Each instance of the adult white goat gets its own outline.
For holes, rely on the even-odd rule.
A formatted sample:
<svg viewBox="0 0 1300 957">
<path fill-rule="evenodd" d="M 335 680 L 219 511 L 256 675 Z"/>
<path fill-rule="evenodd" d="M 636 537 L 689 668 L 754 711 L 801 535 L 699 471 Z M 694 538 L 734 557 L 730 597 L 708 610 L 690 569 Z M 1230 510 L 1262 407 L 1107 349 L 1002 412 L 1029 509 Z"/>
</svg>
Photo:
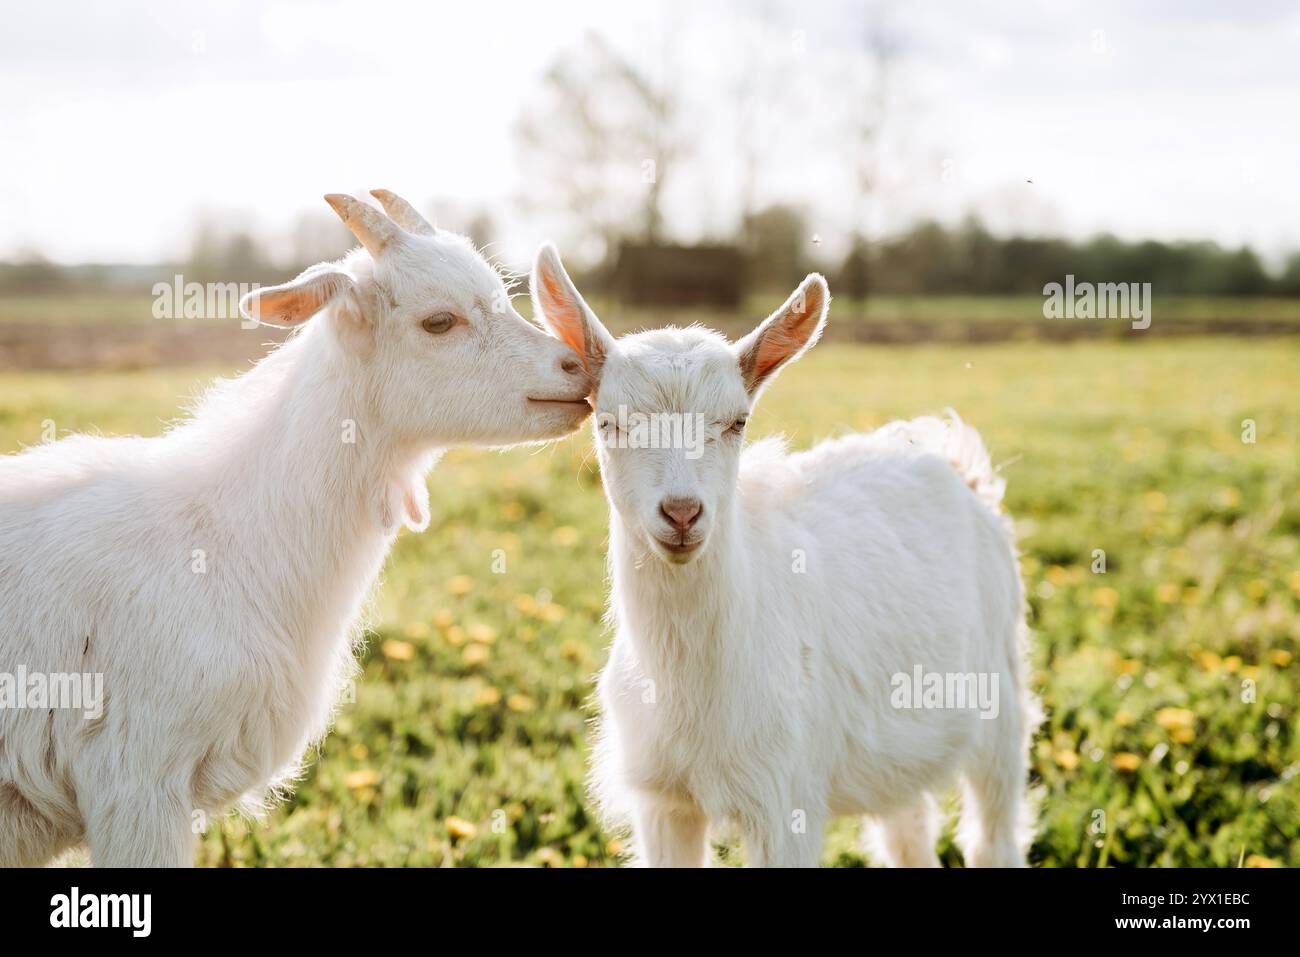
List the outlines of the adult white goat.
<svg viewBox="0 0 1300 957">
<path fill-rule="evenodd" d="M 354 668 L 352 652 L 359 612 L 401 523 L 423 530 L 428 521 L 425 475 L 443 447 L 465 444 L 501 446 L 571 433 L 589 413 L 590 378 L 572 351 L 515 313 L 501 279 L 464 238 L 433 228 L 397 195 L 375 191 L 388 216 L 346 195 L 325 197 L 363 246 L 338 263 L 314 266 L 287 284 L 251 292 L 240 305 L 248 317 L 301 330 L 242 377 L 213 386 L 192 416 L 157 439 L 74 436 L 0 460 L 0 670 L 52 675 L 103 674 L 102 714 L 90 722 L 77 710 L 0 709 L 0 865 L 35 865 L 84 839 L 97 865 L 183 865 L 193 862 L 192 821 L 290 779 L 307 745 L 324 733 L 339 690 Z"/>
<path fill-rule="evenodd" d="M 710 825 L 737 825 L 753 865 L 808 866 L 819 862 L 824 822 L 832 815 L 867 815 L 878 821 L 883 855 L 892 865 L 936 865 L 933 793 L 960 776 L 965 786 L 962 844 L 970 865 L 1013 865 L 1025 862 L 1027 746 L 1038 708 L 1025 680 L 1023 596 L 1012 535 L 1000 508 L 1003 487 L 976 432 L 957 420 L 919 419 L 822 444 L 803 454 L 787 455 L 777 441 L 742 449 L 746 420 L 761 389 L 821 333 L 830 296 L 823 278 L 811 274 L 783 306 L 735 346 L 711 330 L 668 328 L 612 340 L 570 283 L 553 249 L 544 246 L 533 269 L 536 311 L 597 370 L 596 443 L 610 508 L 611 615 L 618 627 L 599 686 L 602 715 L 594 775 L 598 799 L 615 820 L 631 821 L 639 858 L 650 865 L 697 866 L 708 862 Z M 945 700 L 944 691 L 972 695 L 968 701 Z"/>
</svg>

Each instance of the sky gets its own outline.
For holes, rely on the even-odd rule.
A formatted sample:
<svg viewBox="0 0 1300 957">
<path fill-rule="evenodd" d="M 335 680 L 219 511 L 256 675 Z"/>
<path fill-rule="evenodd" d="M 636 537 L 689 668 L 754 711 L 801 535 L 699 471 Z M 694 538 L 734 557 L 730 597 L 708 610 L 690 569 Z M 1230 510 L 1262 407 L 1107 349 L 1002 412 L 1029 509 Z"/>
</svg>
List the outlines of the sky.
<svg viewBox="0 0 1300 957">
<path fill-rule="evenodd" d="M 96 6 L 49 0 L 9 8 L 0 42 L 0 259 L 36 250 L 60 262 L 151 262 L 182 258 L 198 216 L 215 212 L 274 244 L 327 192 L 392 188 L 426 209 L 487 206 L 498 222 L 503 258 L 522 262 L 539 240 L 563 233 L 565 224 L 522 212 L 547 184 L 531 181 L 514 129 L 522 112 L 534 107 L 545 70 L 595 32 L 680 100 L 679 131 L 690 153 L 667 183 L 665 202 L 673 234 L 686 241 L 727 235 L 738 219 L 742 136 L 760 136 L 737 125 L 737 89 L 756 102 L 763 147 L 757 186 L 761 201 L 797 203 L 833 251 L 862 217 L 874 233 L 897 231 L 925 216 L 952 222 L 975 210 L 997 231 L 1250 243 L 1271 261 L 1300 246 L 1300 193 L 1294 182 L 1300 132 L 1300 5 L 1283 3 L 1123 2 L 958 3 L 820 2 L 517 2 L 397 3 L 386 0 L 201 4 L 139 0 Z M 893 50 L 881 113 L 878 185 L 865 207 L 854 201 L 852 126 L 875 88 L 862 39 L 869 24 L 890 38 Z"/>
</svg>

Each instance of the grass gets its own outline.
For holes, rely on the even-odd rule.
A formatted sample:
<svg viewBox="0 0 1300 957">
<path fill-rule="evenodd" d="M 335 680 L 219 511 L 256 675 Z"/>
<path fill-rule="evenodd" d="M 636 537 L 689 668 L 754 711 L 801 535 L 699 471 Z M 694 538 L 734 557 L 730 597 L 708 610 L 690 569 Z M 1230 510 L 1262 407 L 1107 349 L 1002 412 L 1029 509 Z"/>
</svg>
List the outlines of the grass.
<svg viewBox="0 0 1300 957">
<path fill-rule="evenodd" d="M 0 325 L 23 323 L 50 325 L 129 325 L 156 324 L 163 321 L 153 316 L 153 298 L 148 292 L 107 290 L 99 292 L 85 291 L 0 295 Z"/>
<path fill-rule="evenodd" d="M 1035 636 L 1034 670 L 1049 716 L 1033 748 L 1033 776 L 1041 794 L 1041 828 L 1031 858 L 1039 866 L 1292 866 L 1300 856 L 1300 680 L 1300 404 L 1296 399 L 1300 339 L 1186 339 L 1144 343 L 1016 344 L 880 348 L 823 343 L 766 393 L 753 420 L 753 437 L 783 430 L 797 448 L 834 434 L 951 405 L 980 428 L 1009 480 L 1007 503 L 1018 522 Z M 608 637 L 603 628 L 605 508 L 586 433 L 541 450 L 455 451 L 433 473 L 433 530 L 400 537 L 375 600 L 361 681 L 291 799 L 261 822 L 215 821 L 201 840 L 201 863 L 244 865 L 610 865 L 619 861 L 620 839 L 597 826 L 583 795 L 592 676 L 604 660 Z M 66 429 L 156 433 L 210 368 L 123 373 L 0 374 L 0 452 L 39 441 L 44 419 Z M 838 822 L 829 832 L 825 864 L 862 865 L 851 822 Z M 946 832 L 940 848 L 946 864 L 960 861 Z M 1243 442 L 1243 420 L 1255 424 L 1255 442 Z M 1105 550 L 1105 572 L 1094 572 L 1096 550 Z"/>
</svg>

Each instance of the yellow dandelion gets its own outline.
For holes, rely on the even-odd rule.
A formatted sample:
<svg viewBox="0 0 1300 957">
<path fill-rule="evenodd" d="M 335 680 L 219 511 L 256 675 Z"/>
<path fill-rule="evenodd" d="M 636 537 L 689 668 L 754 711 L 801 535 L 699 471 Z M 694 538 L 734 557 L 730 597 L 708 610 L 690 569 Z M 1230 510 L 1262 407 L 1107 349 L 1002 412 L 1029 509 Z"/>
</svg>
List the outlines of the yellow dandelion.
<svg viewBox="0 0 1300 957">
<path fill-rule="evenodd" d="M 465 643 L 466 637 L 465 629 L 460 626 L 454 625 L 445 630 L 444 635 L 445 640 L 450 644 L 454 646 L 459 646 Z"/>
<path fill-rule="evenodd" d="M 1248 679 L 1253 681 L 1257 681 L 1260 675 L 1260 667 L 1253 665 L 1242 667 L 1241 675 L 1244 679 Z"/>
<path fill-rule="evenodd" d="M 1212 674 L 1217 672 L 1222 667 L 1222 658 L 1216 653 L 1209 651 L 1204 651 L 1195 656 L 1198 664 L 1206 671 Z"/>
<path fill-rule="evenodd" d="M 1062 585 L 1068 580 L 1068 572 L 1066 568 L 1060 565 L 1054 564 L 1048 568 L 1046 575 L 1047 580 L 1056 587 Z"/>
<path fill-rule="evenodd" d="M 517 521 L 523 518 L 525 510 L 520 502 L 516 501 L 509 501 L 504 504 L 501 509 L 502 518 L 509 522 Z"/>
<path fill-rule="evenodd" d="M 421 639 L 427 637 L 429 630 L 428 626 L 423 622 L 409 622 L 404 629 L 405 636 L 412 639 Z"/>
<path fill-rule="evenodd" d="M 1265 580 L 1256 578 L 1250 581 L 1247 585 L 1245 590 L 1248 597 L 1255 601 L 1261 601 L 1268 595 L 1268 584 Z"/>
<path fill-rule="evenodd" d="M 468 635 L 472 640 L 486 644 L 490 644 L 496 641 L 497 635 L 496 631 L 491 626 L 481 623 L 477 623 L 470 626 L 468 630 Z"/>
<path fill-rule="evenodd" d="M 570 547 L 578 543 L 579 537 L 577 529 L 571 526 L 558 526 L 553 532 L 551 538 L 553 543 L 558 546 L 565 547 Z"/>
<path fill-rule="evenodd" d="M 1121 752 L 1114 755 L 1112 762 L 1113 766 L 1119 771 L 1131 773 L 1136 771 L 1141 766 L 1141 759 L 1138 755 L 1128 752 Z"/>
<path fill-rule="evenodd" d="M 1079 765 L 1079 756 L 1074 750 L 1058 750 L 1054 756 L 1055 762 L 1062 768 L 1066 770 L 1073 770 Z"/>
<path fill-rule="evenodd" d="M 1118 726 L 1124 727 L 1129 726 L 1134 722 L 1134 715 L 1126 709 L 1121 709 L 1116 713 L 1115 722 Z"/>
<path fill-rule="evenodd" d="M 520 693 L 516 693 L 509 696 L 507 700 L 507 706 L 511 711 L 518 712 L 527 712 L 534 709 L 535 703 L 532 698 L 525 694 Z"/>
<path fill-rule="evenodd" d="M 531 615 L 535 613 L 537 609 L 537 602 L 531 594 L 520 594 L 515 596 L 513 602 L 516 608 L 521 612 L 525 614 Z"/>
<path fill-rule="evenodd" d="M 1232 655 L 1223 658 L 1223 668 L 1227 673 L 1232 674 L 1236 673 L 1240 668 L 1242 664 L 1242 659 L 1238 656 Z"/>
<path fill-rule="evenodd" d="M 542 847 L 536 853 L 537 860 L 544 866 L 550 868 L 559 867 L 563 862 L 562 856 L 556 849 L 549 847 Z"/>
<path fill-rule="evenodd" d="M 577 868 L 586 868 L 589 862 L 586 856 L 581 854 L 575 854 L 571 860 L 572 867 Z"/>
<path fill-rule="evenodd" d="M 1284 649 L 1276 649 L 1271 652 L 1269 657 L 1272 664 L 1280 668 L 1285 668 L 1289 666 L 1293 659 L 1292 653 Z"/>
<path fill-rule="evenodd" d="M 445 587 L 448 593 L 454 596 L 462 596 L 467 594 L 474 589 L 474 583 L 472 579 L 465 575 L 457 575 L 448 580 Z"/>
<path fill-rule="evenodd" d="M 446 819 L 446 823 L 448 831 L 453 838 L 462 839 L 470 839 L 477 835 L 477 826 L 472 822 L 456 816 L 451 816 Z"/>
<path fill-rule="evenodd" d="M 381 778 L 378 772 L 372 769 L 364 769 L 349 773 L 345 779 L 345 783 L 348 788 L 354 790 L 376 786 Z"/>
<path fill-rule="evenodd" d="M 450 627 L 454 622 L 454 617 L 450 611 L 446 609 L 440 609 L 432 616 L 432 623 L 440 629 L 445 629 Z"/>
<path fill-rule="evenodd" d="M 1094 603 L 1100 607 L 1113 609 L 1117 606 L 1119 598 L 1119 594 L 1116 589 L 1109 587 L 1103 587 L 1094 591 L 1093 596 Z"/>
<path fill-rule="evenodd" d="M 396 639 L 389 639 L 382 644 L 381 649 L 385 657 L 391 660 L 404 662 L 412 660 L 415 656 L 415 646 L 408 642 Z"/>
<path fill-rule="evenodd" d="M 623 852 L 623 847 L 620 841 L 616 838 L 610 838 L 605 846 L 605 851 L 608 856 L 615 857 L 619 855 Z"/>
<path fill-rule="evenodd" d="M 585 650 L 581 643 L 571 638 L 563 641 L 560 647 L 560 653 L 565 659 L 577 661 L 584 657 Z"/>
<path fill-rule="evenodd" d="M 1170 732 L 1171 739 L 1180 744 L 1190 744 L 1195 740 L 1196 736 L 1194 729 L 1189 727 L 1184 727 L 1175 729 Z"/>
<path fill-rule="evenodd" d="M 496 705 L 501 701 L 502 695 L 501 691 L 497 688 L 493 686 L 486 686 L 479 690 L 474 700 L 475 705 L 479 707 L 491 707 Z"/>
<path fill-rule="evenodd" d="M 1172 583 L 1161 583 L 1156 590 L 1156 596 L 1158 601 L 1165 604 L 1170 604 L 1174 603 L 1178 600 L 1179 590 L 1177 585 Z"/>
<path fill-rule="evenodd" d="M 1195 723 L 1195 715 L 1191 710 L 1183 708 L 1166 707 L 1157 711 L 1155 718 L 1156 723 L 1166 730 L 1173 730 L 1181 728 L 1192 728 Z"/>
<path fill-rule="evenodd" d="M 560 605 L 553 602 L 549 602 L 540 606 L 537 610 L 536 617 L 543 621 L 550 623 L 556 623 L 563 619 L 565 615 L 565 609 Z"/>
<path fill-rule="evenodd" d="M 489 650 L 487 646 L 475 643 L 466 646 L 462 653 L 462 658 L 465 664 L 471 666 L 476 666 L 485 662 L 489 656 Z"/>
<path fill-rule="evenodd" d="M 1130 675 L 1135 675 L 1141 670 L 1142 662 L 1137 659 L 1122 659 L 1116 666 L 1118 671 L 1123 674 Z"/>
<path fill-rule="evenodd" d="M 1289 586 L 1295 594 L 1300 595 L 1300 569 L 1292 573 L 1289 578 Z"/>
<path fill-rule="evenodd" d="M 1167 506 L 1167 498 L 1163 492 L 1157 491 L 1151 491 L 1144 494 L 1143 499 L 1143 505 L 1148 512 L 1160 513 L 1164 512 Z"/>
<path fill-rule="evenodd" d="M 1244 862 L 1244 866 L 1250 868 L 1278 868 L 1282 866 L 1279 862 L 1265 856 L 1256 854 L 1252 854 L 1247 856 Z"/>
</svg>

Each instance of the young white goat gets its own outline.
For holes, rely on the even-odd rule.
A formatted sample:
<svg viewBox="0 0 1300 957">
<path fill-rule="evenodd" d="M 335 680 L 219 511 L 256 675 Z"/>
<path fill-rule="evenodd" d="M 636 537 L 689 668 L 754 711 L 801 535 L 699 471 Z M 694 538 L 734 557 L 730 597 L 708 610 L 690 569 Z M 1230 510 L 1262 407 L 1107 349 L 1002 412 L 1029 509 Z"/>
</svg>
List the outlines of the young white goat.
<svg viewBox="0 0 1300 957">
<path fill-rule="evenodd" d="M 501 445 L 556 437 L 574 430 L 589 412 L 590 379 L 574 352 L 516 314 L 499 277 L 464 238 L 433 228 L 393 193 L 375 191 L 388 216 L 347 195 L 325 197 L 363 246 L 338 263 L 314 266 L 289 283 L 252 292 L 240 306 L 252 318 L 301 330 L 246 374 L 211 388 L 193 415 L 157 439 L 71 437 L 0 460 L 0 672 L 102 675 L 102 715 L 87 721 L 82 710 L 0 708 L 0 865 L 37 865 L 84 839 L 96 865 L 183 865 L 193 862 L 192 822 L 291 779 L 307 746 L 324 733 L 338 692 L 354 668 L 352 649 L 361 607 L 401 523 L 420 531 L 428 522 L 425 476 L 441 448 L 462 444 Z"/>
<path fill-rule="evenodd" d="M 811 866 L 819 862 L 824 822 L 833 815 L 869 815 L 878 825 L 880 852 L 894 866 L 937 865 L 933 794 L 960 776 L 965 787 L 962 844 L 969 865 L 1019 865 L 1025 862 L 1027 747 L 1038 709 L 1025 678 L 1023 597 L 1012 533 L 999 508 L 1003 489 L 977 433 L 957 420 L 919 419 L 828 442 L 795 456 L 769 440 L 741 453 L 746 420 L 762 387 L 820 336 L 830 296 L 823 278 L 812 274 L 781 308 L 735 346 L 711 330 L 668 328 L 612 340 L 569 281 L 553 249 L 544 246 L 534 269 L 535 308 L 599 375 L 595 440 L 610 508 L 611 616 L 618 628 L 598 687 L 602 713 L 595 772 L 597 797 L 613 819 L 631 822 L 640 861 L 655 866 L 698 866 L 708 862 L 710 825 L 738 826 L 752 865 Z M 654 437 L 694 434 L 690 425 L 646 430 L 654 415 L 698 417 L 701 442 L 665 449 Z M 986 692 L 983 700 L 945 701 L 934 689 L 939 691 Z M 919 700 L 909 700 L 914 682 L 926 687 Z"/>
</svg>

